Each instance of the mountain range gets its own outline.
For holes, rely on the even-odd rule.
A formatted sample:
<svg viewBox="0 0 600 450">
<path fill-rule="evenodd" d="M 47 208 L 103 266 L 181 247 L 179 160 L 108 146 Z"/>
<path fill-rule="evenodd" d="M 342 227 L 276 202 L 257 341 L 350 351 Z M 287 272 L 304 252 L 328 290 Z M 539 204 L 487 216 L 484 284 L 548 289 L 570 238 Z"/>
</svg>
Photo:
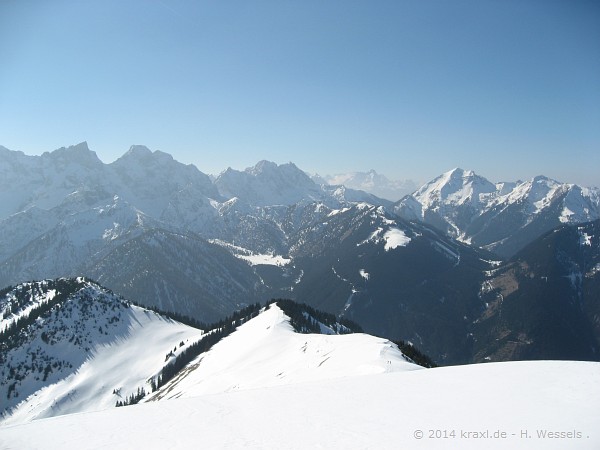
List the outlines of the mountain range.
<svg viewBox="0 0 600 450">
<path fill-rule="evenodd" d="M 456 168 L 443 174 L 420 188 L 394 205 L 394 211 L 400 216 L 409 220 L 419 220 L 439 228 L 458 240 L 492 251 L 505 258 L 512 256 L 534 239 L 546 232 L 564 224 L 576 224 L 600 219 L 600 190 L 596 188 L 587 188 L 572 184 L 561 183 L 543 176 L 538 176 L 528 181 L 493 183 L 471 171 Z"/>
<path fill-rule="evenodd" d="M 228 169 L 213 180 L 191 165 L 181 164 L 165 153 L 136 145 L 115 162 L 104 165 L 85 143 L 32 157 L 0 147 L 0 285 L 6 286 L 37 279 L 87 276 L 138 304 L 210 323 L 252 303 L 287 297 L 359 323 L 368 333 L 412 342 L 441 364 L 540 357 L 576 324 L 581 331 L 570 337 L 553 357 L 565 359 L 577 353 L 583 359 L 597 360 L 600 334 L 596 326 L 598 306 L 597 273 L 592 263 L 599 253 L 596 224 L 586 231 L 590 246 L 572 245 L 568 260 L 577 262 L 583 288 L 576 283 L 563 285 L 571 272 L 557 240 L 546 242 L 547 233 L 563 228 L 574 233 L 588 221 L 598 220 L 598 190 L 560 183 L 539 176 L 527 182 L 492 183 L 469 171 L 456 169 L 446 173 L 395 203 L 349 187 L 317 183 L 292 163 L 279 165 L 265 160 L 243 171 Z M 561 306 L 547 316 L 573 319 L 522 323 L 520 312 L 499 314 L 516 299 L 536 289 L 525 278 L 503 283 L 515 269 L 529 263 L 542 245 L 550 245 L 554 257 L 547 262 L 560 268 L 543 275 L 548 286 L 564 286 L 546 291 Z M 544 312 L 552 303 L 537 303 Z"/>
</svg>

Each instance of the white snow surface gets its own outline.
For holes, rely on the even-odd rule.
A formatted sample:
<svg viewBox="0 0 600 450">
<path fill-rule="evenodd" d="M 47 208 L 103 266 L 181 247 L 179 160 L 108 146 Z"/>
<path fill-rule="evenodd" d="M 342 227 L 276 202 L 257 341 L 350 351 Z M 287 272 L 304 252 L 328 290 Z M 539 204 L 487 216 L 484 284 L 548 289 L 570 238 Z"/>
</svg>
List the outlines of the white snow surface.
<svg viewBox="0 0 600 450">
<path fill-rule="evenodd" d="M 289 264 L 292 260 L 281 255 L 277 255 L 272 252 L 268 253 L 256 253 L 251 250 L 238 246 L 229 243 L 218 239 L 210 239 L 209 242 L 226 248 L 231 254 L 237 258 L 245 261 L 252 266 L 261 265 L 271 265 L 281 267 Z"/>
<path fill-rule="evenodd" d="M 280 255 L 275 255 L 270 253 L 264 254 L 255 254 L 253 253 L 249 255 L 234 255 L 237 257 L 248 262 L 251 266 L 260 265 L 265 265 L 284 266 L 290 263 L 291 259 L 284 257 Z"/>
<path fill-rule="evenodd" d="M 393 227 L 384 233 L 383 237 L 385 241 L 385 250 L 388 251 L 396 248 L 402 246 L 406 246 L 411 240 L 403 231 L 397 228 Z"/>
<path fill-rule="evenodd" d="M 175 356 L 188 345 L 179 348 L 179 342 L 192 343 L 200 337 L 202 331 L 163 317 L 153 312 L 132 305 L 117 329 L 112 331 L 114 339 L 107 343 L 93 346 L 86 361 L 72 374 L 56 383 L 35 392 L 17 406 L 10 416 L 1 421 L 2 425 L 21 423 L 42 418 L 74 413 L 112 408 L 118 400 L 123 400 L 128 396 L 135 393 L 138 387 L 149 388 L 146 384 L 148 377 L 157 373 L 165 364 L 165 356 L 176 348 Z M 119 394 L 112 393 L 117 390 Z"/>
<path fill-rule="evenodd" d="M 329 335 L 313 334 L 300 334 L 293 331 L 288 318 L 278 306 L 272 305 L 269 309 L 240 327 L 234 333 L 217 344 L 208 352 L 201 355 L 188 366 L 186 370 L 146 400 L 178 398 L 315 381 L 329 379 L 396 371 L 419 370 L 420 366 L 408 362 L 398 348 L 388 340 L 364 334 Z"/>
<path fill-rule="evenodd" d="M 315 448 L 338 449 L 451 449 L 600 449 L 600 363 L 561 361 L 536 361 L 486 364 L 375 374 L 209 395 L 138 405 L 92 413 L 64 416 L 0 429 L 0 447 L 10 449 L 148 448 L 205 448 L 298 449 Z M 542 433 L 563 433 L 564 437 L 542 438 Z M 494 433 L 505 433 L 506 438 L 494 437 Z M 567 432 L 581 437 L 567 438 Z"/>
</svg>

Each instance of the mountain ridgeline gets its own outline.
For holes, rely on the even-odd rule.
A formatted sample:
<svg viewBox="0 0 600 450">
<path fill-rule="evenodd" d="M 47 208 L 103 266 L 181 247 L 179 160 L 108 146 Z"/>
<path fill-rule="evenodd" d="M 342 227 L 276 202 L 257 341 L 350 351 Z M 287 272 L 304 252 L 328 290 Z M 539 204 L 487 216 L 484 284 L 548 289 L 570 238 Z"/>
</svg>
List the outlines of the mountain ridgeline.
<svg viewBox="0 0 600 450">
<path fill-rule="evenodd" d="M 440 365 L 484 361 L 545 358 L 598 360 L 599 324 L 597 251 L 600 191 L 539 177 L 523 182 L 493 183 L 470 171 L 451 170 L 395 203 L 349 187 L 316 182 L 292 163 L 279 165 L 265 160 L 243 171 L 228 169 L 212 180 L 192 165 L 181 164 L 165 153 L 136 145 L 115 162 L 104 165 L 84 143 L 35 156 L 0 148 L 0 286 L 16 285 L 26 280 L 84 276 L 95 280 L 134 304 L 192 319 L 197 323 L 213 323 L 251 304 L 263 304 L 273 298 L 288 298 L 359 325 L 365 332 L 415 345 Z M 298 328 L 313 332 L 315 325 L 298 319 Z M 15 322 L 1 332 L 14 333 Z"/>
<path fill-rule="evenodd" d="M 260 315 L 273 310 L 266 329 L 279 328 L 286 338 L 296 333 L 311 334 L 317 356 L 321 351 L 318 346 L 330 347 L 330 342 L 320 342 L 314 335 L 346 335 L 361 331 L 360 327 L 352 322 L 285 299 L 274 300 L 263 306 L 257 303 L 247 306 L 212 324 L 205 324 L 199 329 L 176 321 L 166 315 L 139 307 L 90 280 L 81 277 L 74 279 L 59 279 L 25 283 L 3 290 L 0 296 L 0 374 L 1 418 L 8 423 L 114 406 L 125 406 L 166 396 L 184 379 L 192 373 L 202 381 L 208 376 L 202 372 L 202 361 L 213 348 L 246 324 L 264 334 L 264 324 L 249 325 Z M 267 335 L 260 337 L 251 332 L 252 339 L 245 337 L 237 338 L 265 352 L 276 337 Z M 391 342 L 380 340 L 387 351 L 395 352 L 401 361 L 411 364 L 416 353 L 408 347 L 406 358 Z M 362 335 L 358 337 L 360 345 L 375 346 L 370 352 L 380 353 L 376 338 Z M 233 353 L 225 348 L 212 355 L 222 366 Z M 275 350 L 281 362 L 274 361 L 282 370 L 286 369 L 286 352 Z M 353 362 L 351 353 L 346 352 L 341 361 L 350 367 L 360 361 Z M 181 318 L 193 325 L 198 325 L 193 319 Z M 384 361 L 374 362 L 385 368 Z"/>
</svg>

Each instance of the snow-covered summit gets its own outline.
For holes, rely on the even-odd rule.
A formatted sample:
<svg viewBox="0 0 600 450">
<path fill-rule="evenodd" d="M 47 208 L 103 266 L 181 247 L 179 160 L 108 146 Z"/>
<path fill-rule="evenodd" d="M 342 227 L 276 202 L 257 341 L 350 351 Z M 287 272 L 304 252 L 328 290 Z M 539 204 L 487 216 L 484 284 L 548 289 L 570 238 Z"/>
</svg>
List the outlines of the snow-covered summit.
<svg viewBox="0 0 600 450">
<path fill-rule="evenodd" d="M 325 193 L 302 171 L 292 163 L 278 165 L 273 162 L 263 160 L 252 167 L 239 171 L 229 168 L 218 176 L 215 183 L 221 195 L 226 198 L 236 197 L 254 206 L 279 205 L 290 205 L 307 198 L 322 199 Z"/>
<path fill-rule="evenodd" d="M 469 204 L 475 207 L 479 205 L 485 199 L 486 195 L 496 192 L 496 186 L 484 178 L 476 174 L 472 171 L 455 168 L 441 175 L 423 186 L 414 193 L 413 197 L 419 201 L 426 208 L 438 209 L 444 205 L 460 205 Z"/>
<path fill-rule="evenodd" d="M 0 434 L 0 446 L 34 449 L 64 449 L 97 448 L 126 449 L 134 447 L 153 448 L 194 448 L 201 444 L 203 448 L 300 449 L 314 448 L 391 450 L 400 448 L 523 449 L 577 449 L 594 450 L 600 447 L 598 402 L 600 398 L 600 363 L 562 361 L 537 361 L 531 362 L 495 363 L 353 377 L 293 385 L 271 387 L 139 405 L 87 414 L 79 414 L 4 428 Z"/>
</svg>

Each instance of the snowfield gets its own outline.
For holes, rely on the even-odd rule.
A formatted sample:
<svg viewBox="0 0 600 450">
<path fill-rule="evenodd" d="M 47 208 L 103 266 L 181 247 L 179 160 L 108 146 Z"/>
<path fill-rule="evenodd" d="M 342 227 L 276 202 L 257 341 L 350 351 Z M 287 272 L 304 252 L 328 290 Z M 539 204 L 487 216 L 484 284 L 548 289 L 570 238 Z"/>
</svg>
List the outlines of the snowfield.
<svg viewBox="0 0 600 450">
<path fill-rule="evenodd" d="M 386 251 L 392 250 L 400 246 L 406 246 L 411 240 L 403 231 L 397 228 L 390 228 L 384 235 L 383 237 L 386 242 L 384 247 Z"/>
<path fill-rule="evenodd" d="M 599 449 L 600 442 L 600 363 L 540 361 L 485 364 L 365 375 L 179 399 L 36 421 L 28 424 L 0 428 L 0 447 L 8 449 L 155 448 L 207 448 L 304 449 L 308 448 L 379 449 L 419 448 L 514 449 Z"/>
</svg>

